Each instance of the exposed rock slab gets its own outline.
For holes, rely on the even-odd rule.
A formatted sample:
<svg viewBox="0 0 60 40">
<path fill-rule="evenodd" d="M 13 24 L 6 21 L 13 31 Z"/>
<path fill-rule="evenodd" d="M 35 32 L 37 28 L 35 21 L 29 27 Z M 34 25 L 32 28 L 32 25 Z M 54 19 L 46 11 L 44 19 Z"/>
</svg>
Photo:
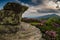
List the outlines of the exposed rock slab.
<svg viewBox="0 0 60 40">
<path fill-rule="evenodd" d="M 40 40 L 42 35 L 39 29 L 34 26 L 31 25 L 27 23 L 21 22 L 21 24 L 16 27 L 19 27 L 19 31 L 17 33 L 5 34 L 4 34 L 0 36 L 0 40 Z"/>
</svg>

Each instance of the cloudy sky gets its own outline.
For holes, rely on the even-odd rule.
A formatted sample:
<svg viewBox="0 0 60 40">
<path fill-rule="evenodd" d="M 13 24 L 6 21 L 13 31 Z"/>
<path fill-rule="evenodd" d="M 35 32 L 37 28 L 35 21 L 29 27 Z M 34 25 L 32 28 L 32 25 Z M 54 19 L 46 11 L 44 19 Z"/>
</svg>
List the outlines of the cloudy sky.
<svg viewBox="0 0 60 40">
<path fill-rule="evenodd" d="M 29 8 L 23 15 L 23 17 L 33 17 L 46 15 L 55 13 L 56 15 L 58 13 L 60 16 L 59 12 L 60 14 L 60 1 L 58 0 L 0 0 L 0 9 L 3 9 L 3 6 L 8 2 L 17 2 L 23 4 L 21 5 L 25 5 L 29 7 Z"/>
</svg>

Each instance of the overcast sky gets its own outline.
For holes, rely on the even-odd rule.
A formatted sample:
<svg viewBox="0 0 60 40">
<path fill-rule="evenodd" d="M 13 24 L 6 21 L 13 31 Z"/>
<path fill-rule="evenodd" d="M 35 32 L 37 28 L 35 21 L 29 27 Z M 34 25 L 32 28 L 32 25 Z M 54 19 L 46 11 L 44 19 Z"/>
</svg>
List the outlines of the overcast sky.
<svg viewBox="0 0 60 40">
<path fill-rule="evenodd" d="M 58 0 L 0 0 L 0 9 L 3 9 L 3 6 L 8 2 L 17 2 L 23 4 L 21 5 L 25 5 L 29 7 L 29 8 L 23 15 L 23 17 L 34 17 L 44 15 L 50 14 L 51 12 L 51 14 L 56 13 L 54 14 L 60 13 L 60 4 L 59 0 L 57 3 L 56 1 Z M 59 7 L 57 8 L 56 8 L 58 4 Z"/>
</svg>

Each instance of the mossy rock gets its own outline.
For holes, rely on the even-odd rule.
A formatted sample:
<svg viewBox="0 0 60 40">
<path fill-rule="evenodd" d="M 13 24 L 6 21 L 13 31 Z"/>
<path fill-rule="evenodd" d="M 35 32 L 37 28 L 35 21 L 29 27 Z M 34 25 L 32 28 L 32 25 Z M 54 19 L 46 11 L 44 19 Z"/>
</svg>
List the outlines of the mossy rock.
<svg viewBox="0 0 60 40">
<path fill-rule="evenodd" d="M 4 7 L 4 9 L 0 11 L 0 24 L 5 25 L 15 25 L 20 23 L 21 22 L 22 14 L 29 8 L 18 3 L 14 3 L 8 2 Z"/>
<path fill-rule="evenodd" d="M 29 8 L 26 6 L 24 6 L 18 3 L 10 2 L 9 2 L 4 6 L 4 10 L 11 10 L 18 14 L 19 13 L 23 13 Z"/>
<path fill-rule="evenodd" d="M 7 24 L 11 25 L 15 25 L 19 23 L 19 15 L 14 13 L 14 11 L 12 11 L 6 10 L 8 11 L 3 10 L 1 11 L 0 12 L 0 24 L 7 25 Z"/>
</svg>

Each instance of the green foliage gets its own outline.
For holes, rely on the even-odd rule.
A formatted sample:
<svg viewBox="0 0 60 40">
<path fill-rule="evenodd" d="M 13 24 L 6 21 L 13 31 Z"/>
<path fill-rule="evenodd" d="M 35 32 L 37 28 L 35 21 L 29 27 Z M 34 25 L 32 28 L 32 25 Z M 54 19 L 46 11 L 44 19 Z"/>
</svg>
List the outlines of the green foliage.
<svg viewBox="0 0 60 40">
<path fill-rule="evenodd" d="M 54 23 L 52 22 L 59 23 L 60 23 L 60 17 L 56 16 L 52 16 L 54 17 L 49 18 L 46 23 L 49 24 Z"/>
<path fill-rule="evenodd" d="M 60 40 L 59 36 L 60 37 L 60 26 L 58 25 L 53 26 L 54 25 L 53 23 L 60 24 L 60 17 L 57 17 L 57 16 L 52 17 L 47 20 L 47 22 L 45 23 L 45 25 L 42 26 L 39 26 L 42 32 L 43 30 L 53 30 L 56 31 L 57 34 L 56 38 L 55 38 L 56 40 L 58 39 L 58 40 Z M 45 25 L 47 25 L 45 26 Z M 58 27 L 57 26 L 58 26 Z M 46 38 L 47 39 L 47 38 Z M 50 39 L 51 39 L 51 38 Z"/>
<path fill-rule="evenodd" d="M 54 16 L 49 18 L 48 18 L 46 22 L 42 25 L 38 25 L 38 24 L 39 23 L 31 22 L 32 25 L 37 25 L 36 27 L 40 29 L 43 35 L 43 39 L 44 38 L 47 40 L 60 40 L 60 16 Z M 50 36 L 44 32 L 49 31 L 51 31 L 52 30 L 56 32 L 55 36 L 57 37 L 50 37 L 53 35 Z M 46 19 L 41 19 L 44 20 Z M 52 39 L 53 38 L 55 39 Z"/>
</svg>

